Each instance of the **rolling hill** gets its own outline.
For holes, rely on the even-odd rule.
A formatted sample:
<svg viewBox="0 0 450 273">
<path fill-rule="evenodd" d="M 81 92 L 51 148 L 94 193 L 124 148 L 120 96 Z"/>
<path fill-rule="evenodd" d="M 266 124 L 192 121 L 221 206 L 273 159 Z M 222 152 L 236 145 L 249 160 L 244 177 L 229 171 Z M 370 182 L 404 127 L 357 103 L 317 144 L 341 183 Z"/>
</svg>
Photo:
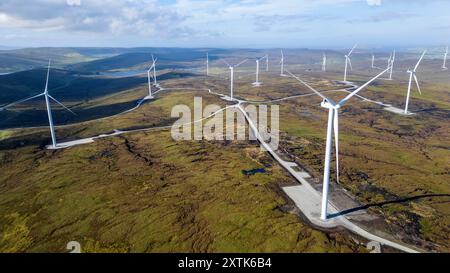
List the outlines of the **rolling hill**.
<svg viewBox="0 0 450 273">
<path fill-rule="evenodd" d="M 87 62 L 70 65 L 67 68 L 71 70 L 90 72 L 100 72 L 113 70 L 126 69 L 137 67 L 146 67 L 150 65 L 152 61 L 151 54 L 153 53 L 146 51 L 148 52 L 136 52 L 126 53 L 115 56 Z M 154 54 L 158 61 L 158 69 L 176 68 L 185 68 L 192 67 L 192 62 L 204 60 L 205 56 L 205 51 L 199 50 L 192 50 L 188 53 L 175 49 L 165 51 L 156 51 Z M 210 60 L 216 59 L 216 57 L 211 56 Z"/>
<path fill-rule="evenodd" d="M 69 106 L 74 107 L 78 115 L 74 116 L 66 111 L 57 108 L 53 109 L 55 122 L 59 124 L 63 124 L 88 120 L 113 115 L 128 109 L 134 106 L 138 97 L 131 100 L 117 102 L 110 105 L 98 105 L 94 100 L 99 98 L 106 97 L 122 92 L 136 92 L 133 90 L 140 87 L 146 90 L 147 77 L 127 77 L 113 78 L 92 76 L 80 76 L 77 72 L 57 69 L 53 69 L 50 74 L 49 93 L 60 101 Z M 0 76 L 0 105 L 6 105 L 15 101 L 38 94 L 43 91 L 45 84 L 46 69 L 37 69 Z M 28 127 L 45 125 L 47 121 L 46 112 L 44 105 L 44 100 L 37 100 L 24 103 L 15 108 L 0 112 L 0 128 L 10 128 L 20 126 Z M 164 80 L 195 76 L 194 74 L 181 72 L 171 72 L 159 75 L 158 80 Z"/>
</svg>

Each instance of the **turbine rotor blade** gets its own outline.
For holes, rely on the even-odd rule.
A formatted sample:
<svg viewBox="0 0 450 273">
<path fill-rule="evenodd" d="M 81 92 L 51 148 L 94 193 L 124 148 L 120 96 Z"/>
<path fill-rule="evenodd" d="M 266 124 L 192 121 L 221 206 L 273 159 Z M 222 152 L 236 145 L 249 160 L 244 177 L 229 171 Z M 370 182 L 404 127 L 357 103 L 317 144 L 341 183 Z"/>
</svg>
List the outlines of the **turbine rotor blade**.
<svg viewBox="0 0 450 273">
<path fill-rule="evenodd" d="M 298 81 L 304 85 L 315 93 L 323 99 L 329 101 L 330 103 L 330 99 L 329 99 L 318 91 L 302 80 L 298 77 L 291 73 L 290 71 L 286 70 L 286 72 Z"/>
<path fill-rule="evenodd" d="M 65 109 L 70 112 L 74 115 L 76 115 L 76 113 L 75 113 L 63 104 L 51 96 L 52 95 L 47 94 L 48 97 L 50 98 Z"/>
<path fill-rule="evenodd" d="M 335 144 L 336 168 L 336 175 L 337 183 L 339 183 L 339 124 L 338 113 L 338 109 L 334 109 L 334 132 Z"/>
<path fill-rule="evenodd" d="M 389 67 L 374 77 L 364 84 L 354 91 L 348 95 L 338 103 L 341 107 L 342 106 L 352 97 L 358 93 L 363 89 L 369 85 L 371 83 L 388 71 L 390 69 Z"/>
<path fill-rule="evenodd" d="M 351 64 L 351 60 L 348 56 L 347 58 L 350 68 L 350 70 L 353 71 L 352 62 Z"/>
<path fill-rule="evenodd" d="M 413 74 L 414 79 L 416 83 L 419 93 L 422 94 L 421 91 L 419 84 L 418 78 L 417 78 L 416 74 Z"/>
<path fill-rule="evenodd" d="M 348 54 L 349 57 L 353 52 L 354 50 L 357 46 L 357 44 L 355 44 Z"/>
<path fill-rule="evenodd" d="M 45 90 L 44 93 L 47 93 L 48 91 L 49 76 L 50 70 L 51 60 L 49 60 L 48 67 L 47 75 L 46 80 Z"/>
<path fill-rule="evenodd" d="M 154 78 L 153 76 L 152 69 L 154 67 L 152 67 L 147 71 L 148 79 L 150 80 Z"/>
<path fill-rule="evenodd" d="M 417 72 L 416 71 L 425 55 L 427 51 L 425 50 L 422 54 L 420 58 L 413 71 L 413 72 Z"/>
<path fill-rule="evenodd" d="M 228 67 L 232 67 L 231 66 L 228 62 L 223 59 L 220 60 L 225 63 Z"/>
<path fill-rule="evenodd" d="M 15 105 L 28 101 L 33 99 L 44 95 L 46 93 L 42 93 L 28 98 L 22 99 L 18 101 L 8 104 L 2 107 L 0 107 L 0 111 L 2 111 Z"/>
<path fill-rule="evenodd" d="M 243 64 L 249 60 L 247 59 L 244 60 L 234 66 L 235 67 L 237 67 Z"/>
</svg>

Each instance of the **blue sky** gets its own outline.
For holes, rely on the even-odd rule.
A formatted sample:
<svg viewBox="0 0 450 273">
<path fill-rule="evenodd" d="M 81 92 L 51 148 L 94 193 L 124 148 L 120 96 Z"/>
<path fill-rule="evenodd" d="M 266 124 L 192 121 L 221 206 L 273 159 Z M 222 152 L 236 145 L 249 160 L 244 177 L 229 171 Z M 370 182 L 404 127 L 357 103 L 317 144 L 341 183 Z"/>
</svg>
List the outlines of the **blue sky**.
<svg viewBox="0 0 450 273">
<path fill-rule="evenodd" d="M 450 1 L 446 0 L 245 0 L 241 1 L 231 0 L 59 0 L 0 0 L 0 46 L 116 46 L 123 47 L 146 46 L 195 47 L 253 47 L 258 48 L 273 47 L 296 48 L 300 47 L 321 48 L 334 48 L 349 47 L 356 42 L 363 47 L 397 47 L 442 46 L 450 43 Z"/>
</svg>

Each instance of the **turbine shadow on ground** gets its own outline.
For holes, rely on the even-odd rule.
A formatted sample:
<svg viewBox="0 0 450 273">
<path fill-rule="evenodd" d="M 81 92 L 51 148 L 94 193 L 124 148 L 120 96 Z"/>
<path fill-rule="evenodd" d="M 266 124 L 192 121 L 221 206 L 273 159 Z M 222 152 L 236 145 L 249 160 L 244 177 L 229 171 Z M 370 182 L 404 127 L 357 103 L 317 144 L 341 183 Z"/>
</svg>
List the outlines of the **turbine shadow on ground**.
<svg viewBox="0 0 450 273">
<path fill-rule="evenodd" d="M 406 198 L 387 201 L 377 203 L 369 204 L 345 210 L 333 214 L 329 214 L 328 218 L 334 218 L 362 210 L 365 210 L 371 207 L 382 207 L 386 205 L 400 203 L 404 203 L 417 200 L 424 198 L 437 197 L 449 197 L 450 199 L 450 194 L 427 194 L 423 195 L 419 195 Z"/>
</svg>

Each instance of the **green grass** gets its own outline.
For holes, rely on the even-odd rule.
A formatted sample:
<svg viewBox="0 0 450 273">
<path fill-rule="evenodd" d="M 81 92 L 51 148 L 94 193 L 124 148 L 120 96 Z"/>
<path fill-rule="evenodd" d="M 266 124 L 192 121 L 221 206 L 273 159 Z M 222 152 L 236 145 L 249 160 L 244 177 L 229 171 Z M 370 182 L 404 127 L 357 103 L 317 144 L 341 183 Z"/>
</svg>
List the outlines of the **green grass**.
<svg viewBox="0 0 450 273">
<path fill-rule="evenodd" d="M 277 209 L 287 204 L 273 189 L 277 184 L 290 179 L 265 153 L 259 152 L 258 158 L 250 157 L 248 150 L 258 151 L 257 146 L 243 149 L 235 145 L 227 145 L 202 142 L 173 142 L 167 132 L 148 134 L 142 133 L 101 141 L 93 145 L 85 145 L 54 153 L 31 147 L 20 149 L 19 153 L 0 152 L 1 159 L 9 158 L 9 164 L 2 161 L 0 182 L 2 186 L 0 206 L 2 238 L 0 242 L 0 252 L 38 252 L 42 251 L 63 252 L 66 243 L 73 240 L 81 242 L 84 251 L 95 252 L 293 252 L 351 251 L 360 250 L 347 237 L 329 238 L 322 232 L 313 230 L 300 222 L 296 216 Z M 240 170 L 262 167 L 262 162 L 271 163 L 267 173 L 246 177 Z M 25 156 L 33 150 L 34 156 Z"/>
<path fill-rule="evenodd" d="M 0 130 L 0 140 L 3 140 L 9 138 L 13 133 L 12 131 L 4 130 Z"/>
</svg>

